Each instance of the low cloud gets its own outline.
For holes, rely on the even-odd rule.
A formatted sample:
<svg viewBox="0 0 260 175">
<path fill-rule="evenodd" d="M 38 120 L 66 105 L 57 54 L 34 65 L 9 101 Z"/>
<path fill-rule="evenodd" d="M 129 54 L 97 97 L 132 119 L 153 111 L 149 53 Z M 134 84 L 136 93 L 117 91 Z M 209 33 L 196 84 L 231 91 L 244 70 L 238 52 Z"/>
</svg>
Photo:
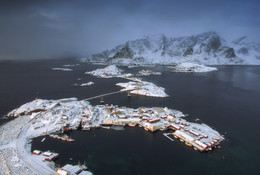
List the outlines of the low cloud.
<svg viewBox="0 0 260 175">
<path fill-rule="evenodd" d="M 224 39 L 231 40 L 241 36 L 246 35 L 255 42 L 259 42 L 260 34 L 259 35 L 260 23 L 258 18 L 260 15 L 260 2 L 256 0 L 250 0 L 246 1 L 240 0 L 235 1 L 227 0 L 212 1 L 206 0 L 185 0 L 180 2 L 176 2 L 165 0 L 146 0 L 142 1 L 136 0 L 129 1 L 125 0 L 110 1 L 110 0 L 91 1 L 77 0 L 73 1 L 67 0 L 58 0 L 54 1 L 50 0 L 41 1 L 35 0 L 29 0 L 25 1 L 1 1 L 0 8 L 0 59 L 36 59 L 49 58 L 80 57 L 85 56 L 111 48 L 128 40 L 136 39 L 146 35 L 163 33 L 167 36 L 177 36 L 197 34 L 211 30 L 217 31 Z"/>
</svg>

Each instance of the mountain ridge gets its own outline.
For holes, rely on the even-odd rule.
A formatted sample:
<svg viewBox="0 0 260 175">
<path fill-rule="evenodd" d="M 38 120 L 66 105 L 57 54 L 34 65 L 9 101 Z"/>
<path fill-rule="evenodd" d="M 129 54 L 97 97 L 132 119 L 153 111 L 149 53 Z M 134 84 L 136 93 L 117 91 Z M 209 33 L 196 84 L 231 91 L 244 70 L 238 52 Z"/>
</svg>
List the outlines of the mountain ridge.
<svg viewBox="0 0 260 175">
<path fill-rule="evenodd" d="M 177 37 L 167 37 L 163 34 L 149 36 L 145 36 L 142 38 L 128 41 L 124 44 L 119 45 L 112 49 L 96 54 L 94 54 L 85 60 L 92 62 L 99 62 L 111 64 L 128 65 L 152 64 L 171 65 L 187 62 L 210 65 L 224 65 L 237 64 L 241 65 L 245 64 L 252 65 L 260 65 L 260 44 L 256 44 L 248 41 L 247 37 L 241 37 L 236 40 L 229 42 L 220 37 L 214 30 L 196 35 Z"/>
</svg>

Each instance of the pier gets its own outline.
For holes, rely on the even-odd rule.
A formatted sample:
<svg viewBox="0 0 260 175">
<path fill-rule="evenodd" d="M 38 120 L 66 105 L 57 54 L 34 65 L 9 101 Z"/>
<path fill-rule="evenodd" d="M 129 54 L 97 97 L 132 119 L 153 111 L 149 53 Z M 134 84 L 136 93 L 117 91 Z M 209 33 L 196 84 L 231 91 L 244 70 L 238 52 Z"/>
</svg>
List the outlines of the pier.
<svg viewBox="0 0 260 175">
<path fill-rule="evenodd" d="M 164 133 L 163 135 L 172 141 L 173 141 L 175 140 L 168 136 L 169 135 L 173 133 L 170 133 L 166 134 L 168 133 Z"/>
</svg>

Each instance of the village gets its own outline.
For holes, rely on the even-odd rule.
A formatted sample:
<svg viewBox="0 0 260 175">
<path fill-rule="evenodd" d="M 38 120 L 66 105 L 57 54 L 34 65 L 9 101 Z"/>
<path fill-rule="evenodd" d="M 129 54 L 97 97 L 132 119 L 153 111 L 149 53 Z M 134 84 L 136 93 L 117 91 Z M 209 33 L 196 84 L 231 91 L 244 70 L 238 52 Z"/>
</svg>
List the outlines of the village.
<svg viewBox="0 0 260 175">
<path fill-rule="evenodd" d="M 102 105 L 92 106 L 86 101 L 79 101 L 74 98 L 55 100 L 44 100 L 38 99 L 26 104 L 15 110 L 10 112 L 8 116 L 17 116 L 29 114 L 35 118 L 27 131 L 38 135 L 43 133 L 50 134 L 54 132 L 74 130 L 81 126 L 82 130 L 89 130 L 94 127 L 113 126 L 123 126 L 127 125 L 131 127 L 138 126 L 142 127 L 147 131 L 154 132 L 158 130 L 165 131 L 167 130 L 167 136 L 173 136 L 183 142 L 188 146 L 192 147 L 196 150 L 203 151 L 208 151 L 217 146 L 224 138 L 215 130 L 204 124 L 189 122 L 184 119 L 185 115 L 181 112 L 177 110 L 169 109 L 167 107 L 163 108 L 155 107 L 151 108 L 141 107 L 136 109 L 124 107 L 120 107 L 117 105 Z M 67 141 L 75 141 L 70 138 L 66 138 Z M 35 111 L 38 113 L 36 118 Z"/>
<path fill-rule="evenodd" d="M 89 113 L 83 115 L 82 120 L 82 130 L 90 130 L 91 127 L 110 126 L 123 126 L 127 125 L 133 127 L 138 125 L 143 128 L 147 131 L 154 132 L 158 130 L 164 131 L 169 130 L 173 132 L 167 132 L 167 136 L 171 135 L 183 142 L 188 146 L 192 147 L 196 150 L 203 151 L 207 151 L 211 150 L 217 146 L 223 139 L 216 131 L 212 129 L 208 126 L 204 124 L 199 124 L 186 121 L 183 117 L 185 117 L 183 113 L 179 111 L 166 108 L 141 108 L 135 109 L 115 106 L 113 105 L 99 105 L 94 108 L 90 109 Z M 100 114 L 104 116 L 102 121 L 100 119 Z"/>
</svg>

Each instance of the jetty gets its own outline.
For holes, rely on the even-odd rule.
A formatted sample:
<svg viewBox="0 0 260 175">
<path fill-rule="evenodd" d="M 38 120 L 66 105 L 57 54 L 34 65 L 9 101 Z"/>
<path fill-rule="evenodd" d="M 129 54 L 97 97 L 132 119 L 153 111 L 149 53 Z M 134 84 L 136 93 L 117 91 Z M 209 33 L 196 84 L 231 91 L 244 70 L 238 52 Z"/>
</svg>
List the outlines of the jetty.
<svg viewBox="0 0 260 175">
<path fill-rule="evenodd" d="M 171 133 L 164 133 L 163 135 L 169 139 L 169 140 L 173 141 L 175 140 L 168 136 L 169 135 L 173 134 Z"/>
</svg>

